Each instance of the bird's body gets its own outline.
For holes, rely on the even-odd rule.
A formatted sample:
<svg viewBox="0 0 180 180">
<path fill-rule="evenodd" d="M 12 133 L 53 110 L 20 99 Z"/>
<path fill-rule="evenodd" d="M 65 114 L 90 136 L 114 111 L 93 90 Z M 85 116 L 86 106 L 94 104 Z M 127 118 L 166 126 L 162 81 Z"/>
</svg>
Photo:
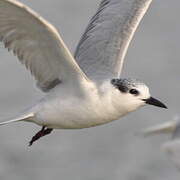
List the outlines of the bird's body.
<svg viewBox="0 0 180 180">
<path fill-rule="evenodd" d="M 39 125 L 44 126 L 55 129 L 75 129 L 86 128 L 103 124 L 116 120 L 139 107 L 139 104 L 134 104 L 130 107 L 130 101 L 123 99 L 123 93 L 121 97 L 118 90 L 110 83 L 110 80 L 100 86 L 96 86 L 94 83 L 90 82 L 82 85 L 83 91 L 77 93 L 65 87 L 60 86 L 55 88 L 52 92 L 39 101 L 36 106 L 35 106 L 26 113 L 24 114 L 34 114 L 34 116 L 27 119 L 27 121 L 32 121 Z M 149 92 L 147 92 L 147 99 L 149 96 Z M 144 104 L 142 102 L 142 107 Z"/>
<path fill-rule="evenodd" d="M 65 87 L 57 87 L 49 94 L 43 98 L 37 106 L 33 107 L 32 112 L 36 112 L 34 114 L 33 122 L 34 120 L 37 124 L 44 125 L 51 128 L 63 128 L 67 129 L 85 128 L 93 126 L 104 123 L 110 121 L 116 117 L 109 118 L 111 113 L 113 113 L 115 117 L 117 112 L 114 114 L 115 110 L 109 99 L 111 95 L 107 94 L 107 90 L 102 89 L 101 93 L 105 93 L 100 95 L 99 89 L 91 82 L 87 83 L 81 85 L 83 90 L 80 92 L 74 91 Z"/>
<path fill-rule="evenodd" d="M 46 96 L 41 102 L 37 104 L 37 111 L 35 114 L 34 121 L 38 124 L 46 126 L 52 128 L 77 129 L 82 128 L 86 128 L 106 123 L 113 120 L 118 118 L 119 113 L 112 103 L 112 95 L 109 90 L 105 89 L 98 89 L 94 84 L 89 82 L 85 84 L 82 88 L 83 88 L 83 92 L 78 93 L 70 91 L 69 89 L 69 93 L 64 86 L 64 88 L 58 87 L 54 89 L 52 93 Z"/>
<path fill-rule="evenodd" d="M 126 79 L 119 78 L 128 46 L 139 23 L 149 6 L 152 0 L 102 0 L 96 13 L 91 20 L 77 47 L 74 58 L 60 36 L 57 30 L 49 23 L 25 5 L 14 0 L 0 0 L 0 39 L 8 50 L 13 52 L 32 74 L 35 78 L 37 82 L 37 86 L 43 91 L 47 93 L 38 103 L 23 114 L 12 120 L 0 123 L 0 125 L 6 124 L 12 122 L 24 121 L 36 123 L 44 128 L 35 135 L 29 145 L 42 136 L 50 133 L 54 129 L 75 129 L 86 128 L 103 124 L 116 120 L 130 112 L 131 112 L 146 104 L 150 104 L 165 108 L 167 107 L 159 101 L 150 96 L 149 88 L 142 82 L 132 79 Z"/>
</svg>

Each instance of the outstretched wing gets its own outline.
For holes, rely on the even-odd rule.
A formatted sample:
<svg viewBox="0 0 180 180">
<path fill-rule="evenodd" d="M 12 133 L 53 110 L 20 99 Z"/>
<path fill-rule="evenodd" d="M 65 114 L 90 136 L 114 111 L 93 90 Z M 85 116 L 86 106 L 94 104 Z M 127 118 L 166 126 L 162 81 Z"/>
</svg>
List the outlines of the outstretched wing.
<svg viewBox="0 0 180 180">
<path fill-rule="evenodd" d="M 127 49 L 135 31 L 139 23 L 149 6 L 152 0 L 102 0 L 98 10 L 91 20 L 77 47 L 75 54 L 75 58 L 78 63 L 85 73 L 92 79 L 96 81 L 102 81 L 108 78 L 114 77 L 118 77 L 120 75 Z"/>
<path fill-rule="evenodd" d="M 8 50 L 12 50 L 19 59 L 31 72 L 34 76 L 37 81 L 37 84 L 43 91 L 47 91 L 51 89 L 61 82 L 72 83 L 77 84 L 78 84 L 80 78 L 86 78 L 84 74 L 79 67 L 69 51 L 55 28 L 45 20 L 34 12 L 29 8 L 21 3 L 14 0 L 0 0 L 0 40 L 4 42 L 5 46 Z"/>
</svg>

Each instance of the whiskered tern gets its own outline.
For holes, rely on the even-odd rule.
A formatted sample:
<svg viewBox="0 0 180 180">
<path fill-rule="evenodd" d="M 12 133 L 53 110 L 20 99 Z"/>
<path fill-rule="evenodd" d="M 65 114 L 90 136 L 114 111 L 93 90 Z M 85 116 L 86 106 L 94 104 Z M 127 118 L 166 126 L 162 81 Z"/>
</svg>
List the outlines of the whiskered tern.
<svg viewBox="0 0 180 180">
<path fill-rule="evenodd" d="M 30 141 L 30 145 L 39 138 L 50 133 L 54 129 L 74 129 L 87 128 L 107 123 L 116 120 L 130 112 L 131 112 L 146 104 L 154 105 L 159 107 L 166 108 L 165 105 L 150 95 L 149 89 L 145 84 L 138 80 L 131 78 L 122 79 L 120 76 L 125 56 L 130 42 L 138 25 L 149 6 L 152 0 L 102 0 L 97 11 L 90 21 L 76 49 L 74 57 L 69 51 L 55 27 L 25 5 L 15 0 L 0 0 L 0 39 L 8 50 L 13 52 L 32 74 L 36 80 L 39 88 L 47 94 L 43 98 L 27 111 L 13 119 L 2 123 L 0 125 L 21 121 L 32 122 L 43 127 Z"/>
</svg>

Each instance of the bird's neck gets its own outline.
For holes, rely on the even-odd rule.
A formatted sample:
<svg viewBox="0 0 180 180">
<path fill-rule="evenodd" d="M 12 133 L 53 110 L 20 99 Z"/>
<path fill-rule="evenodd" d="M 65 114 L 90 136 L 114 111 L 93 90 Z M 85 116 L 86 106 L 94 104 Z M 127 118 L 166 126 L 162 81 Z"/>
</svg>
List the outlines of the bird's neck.
<svg viewBox="0 0 180 180">
<path fill-rule="evenodd" d="M 119 91 L 119 90 L 114 87 L 110 82 L 108 82 L 104 83 L 99 89 L 99 93 L 101 104 L 104 109 L 104 111 L 106 115 L 108 118 L 112 118 L 113 120 L 118 119 L 123 116 L 129 113 L 130 112 L 135 111 L 138 107 L 139 106 L 135 103 L 131 102 L 132 101 L 131 97 L 129 97 L 120 92 Z"/>
</svg>

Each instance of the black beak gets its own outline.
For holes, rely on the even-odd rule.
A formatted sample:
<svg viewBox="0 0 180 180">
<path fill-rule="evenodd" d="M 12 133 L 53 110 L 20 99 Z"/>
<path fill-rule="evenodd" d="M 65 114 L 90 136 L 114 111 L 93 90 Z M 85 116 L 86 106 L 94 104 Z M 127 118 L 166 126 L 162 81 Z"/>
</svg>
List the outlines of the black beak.
<svg viewBox="0 0 180 180">
<path fill-rule="evenodd" d="M 166 107 L 163 103 L 156 99 L 152 97 L 151 97 L 147 99 L 145 99 L 143 100 L 147 103 L 145 104 L 148 104 L 156 106 L 163 108 L 166 108 L 167 110 L 167 105 Z"/>
</svg>

